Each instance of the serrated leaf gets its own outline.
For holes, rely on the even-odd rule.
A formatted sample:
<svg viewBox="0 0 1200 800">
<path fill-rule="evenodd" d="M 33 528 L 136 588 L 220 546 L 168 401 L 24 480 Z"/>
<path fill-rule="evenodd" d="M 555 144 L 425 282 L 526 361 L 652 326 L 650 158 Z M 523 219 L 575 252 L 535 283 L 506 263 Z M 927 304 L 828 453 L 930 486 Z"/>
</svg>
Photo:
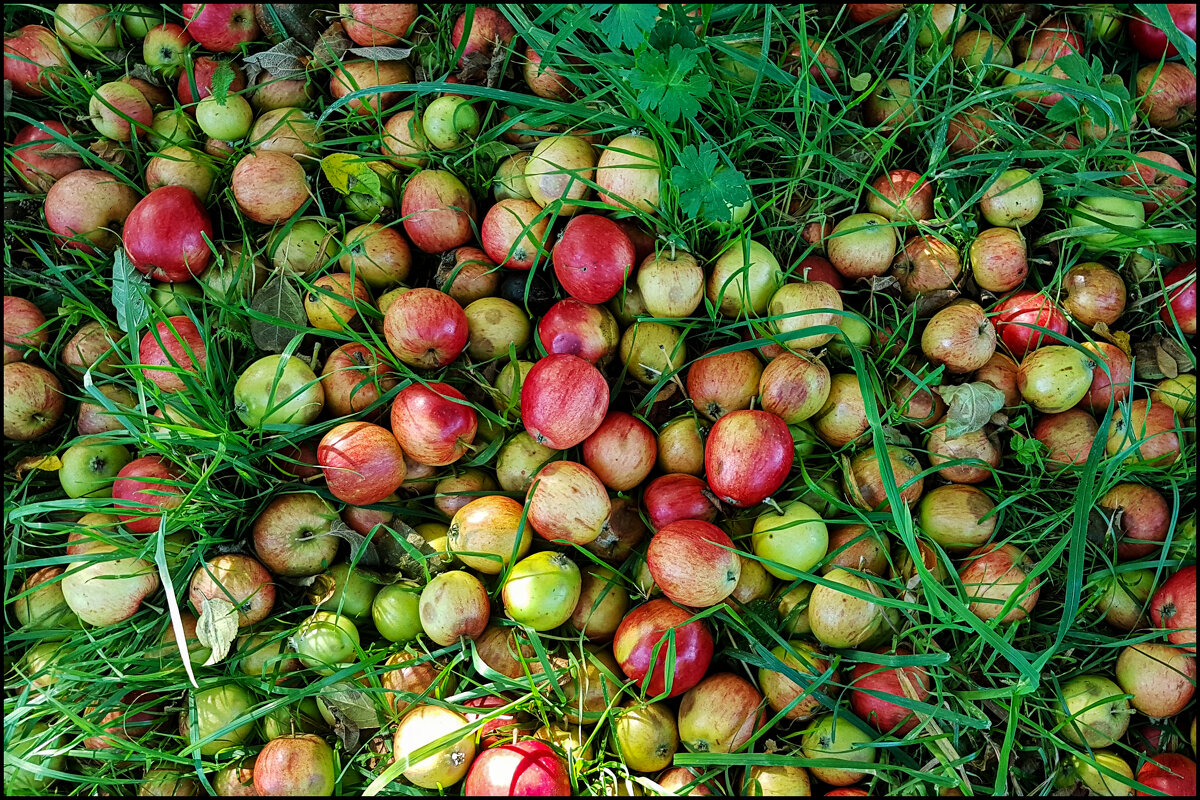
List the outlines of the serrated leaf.
<svg viewBox="0 0 1200 800">
<path fill-rule="evenodd" d="M 1050 122 L 1059 124 L 1074 123 L 1079 117 L 1079 109 L 1074 101 L 1064 97 L 1053 105 L 1046 113 L 1046 119 Z"/>
<path fill-rule="evenodd" d="M 334 153 L 321 160 L 321 169 L 327 180 L 334 189 L 344 195 L 358 193 L 370 196 L 379 196 L 382 190 L 381 176 L 372 168 L 371 161 L 350 153 Z"/>
<path fill-rule="evenodd" d="M 62 468 L 62 463 L 60 457 L 49 455 L 36 455 L 24 458 L 19 461 L 15 468 L 16 477 L 19 479 L 29 472 L 34 470 L 43 471 L 56 472 Z"/>
<path fill-rule="evenodd" d="M 307 318 L 304 311 L 302 296 L 293 284 L 284 275 L 276 274 L 256 293 L 251 301 L 251 309 L 269 317 L 274 321 L 250 318 L 251 335 L 256 346 L 265 351 L 281 354 L 289 343 L 298 333 L 294 328 L 307 326 Z"/>
<path fill-rule="evenodd" d="M 634 68 L 625 71 L 630 87 L 638 91 L 637 100 L 640 107 L 648 111 L 656 111 L 663 121 L 669 124 L 684 118 L 696 116 L 701 109 L 701 101 L 707 98 L 711 87 L 711 79 L 703 72 L 691 74 L 698 62 L 697 53 L 674 43 L 666 54 L 655 50 L 646 50 L 637 56 Z"/>
<path fill-rule="evenodd" d="M 594 4 L 590 6 L 593 15 L 603 14 L 599 27 L 602 35 L 611 48 L 616 49 L 623 47 L 634 51 L 645 42 L 658 21 L 659 9 L 654 4 L 622 4 Z"/>
<path fill-rule="evenodd" d="M 988 383 L 974 382 L 965 384 L 940 386 L 935 389 L 948 404 L 945 434 L 947 439 L 957 438 L 982 429 L 991 420 L 992 415 L 1004 408 L 1004 393 Z"/>
<path fill-rule="evenodd" d="M 211 653 L 204 665 L 208 666 L 219 662 L 226 656 L 237 637 L 238 625 L 238 614 L 235 605 L 224 598 L 218 597 L 203 600 L 196 628 L 197 638 L 202 646 L 212 649 Z"/>
<path fill-rule="evenodd" d="M 732 220 L 734 210 L 750 201 L 750 191 L 745 177 L 740 171 L 720 165 L 718 154 L 711 143 L 703 142 L 699 148 L 689 145 L 682 149 L 679 164 L 672 168 L 671 176 L 673 184 L 679 193 L 680 207 L 691 218 L 714 222 L 726 222 Z"/>
<path fill-rule="evenodd" d="M 213 74 L 212 79 L 212 88 L 211 95 L 219 105 L 224 105 L 230 88 L 234 79 L 235 75 L 230 63 L 226 61 L 222 61 L 218 65 Z"/>
<path fill-rule="evenodd" d="M 264 51 L 247 56 L 242 60 L 248 85 L 253 86 L 257 77 L 263 72 L 269 73 L 273 79 L 287 80 L 305 76 L 309 53 L 302 43 L 293 38 L 289 38 Z"/>
<path fill-rule="evenodd" d="M 122 248 L 118 248 L 114 255 L 112 291 L 112 301 L 116 311 L 117 325 L 125 334 L 139 329 L 149 317 L 149 279 L 135 268 Z"/>
<path fill-rule="evenodd" d="M 369 46 L 365 47 L 355 47 L 349 48 L 348 53 L 376 61 L 397 61 L 409 58 L 413 48 L 399 48 L 384 46 Z"/>
</svg>

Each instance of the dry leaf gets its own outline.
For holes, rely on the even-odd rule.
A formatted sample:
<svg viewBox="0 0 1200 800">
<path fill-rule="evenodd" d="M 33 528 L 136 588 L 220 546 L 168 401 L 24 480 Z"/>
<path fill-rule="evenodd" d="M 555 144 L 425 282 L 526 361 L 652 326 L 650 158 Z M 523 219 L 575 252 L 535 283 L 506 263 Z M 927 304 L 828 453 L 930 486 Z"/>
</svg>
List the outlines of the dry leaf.
<svg viewBox="0 0 1200 800">
<path fill-rule="evenodd" d="M 909 307 L 915 310 L 917 317 L 923 317 L 928 316 L 943 308 L 959 296 L 959 292 L 951 289 L 943 289 L 922 293 Z"/>
<path fill-rule="evenodd" d="M 957 385 L 948 385 L 935 387 L 935 391 L 949 404 L 947 409 L 945 435 L 947 439 L 954 439 L 982 429 L 1004 406 L 1004 393 L 986 382 L 974 382 Z"/>
<path fill-rule="evenodd" d="M 303 77 L 306 73 L 307 67 L 311 57 L 304 45 L 295 39 L 287 39 L 264 51 L 247 56 L 243 60 L 248 84 L 253 86 L 257 77 L 264 72 L 268 72 L 273 79 L 286 80 Z"/>
<path fill-rule="evenodd" d="M 110 139 L 102 138 L 91 145 L 88 149 L 104 161 L 117 167 L 122 167 L 127 160 L 128 156 L 127 151 L 118 143 Z"/>
<path fill-rule="evenodd" d="M 867 279 L 871 293 L 891 292 L 897 294 L 899 293 L 899 282 L 894 276 L 888 275 L 874 276 Z"/>
<path fill-rule="evenodd" d="M 55 472 L 62 468 L 62 461 L 56 456 L 42 455 L 40 456 L 31 456 L 21 459 L 17 464 L 15 469 L 16 477 L 19 479 L 29 472 L 35 470 Z"/>
<path fill-rule="evenodd" d="M 353 44 L 340 21 L 334 21 L 319 37 L 313 48 L 313 59 L 324 67 L 337 68 L 343 56 Z"/>
<path fill-rule="evenodd" d="M 348 53 L 376 61 L 399 61 L 409 58 L 413 48 L 399 48 L 384 46 L 370 46 L 366 47 L 355 47 L 349 48 Z"/>
<path fill-rule="evenodd" d="M 1175 339 L 1157 334 L 1149 339 L 1138 343 L 1134 346 L 1135 362 L 1135 374 L 1138 379 L 1150 381 L 1176 377 L 1181 373 L 1191 371 L 1193 364 L 1188 352 Z"/>
<path fill-rule="evenodd" d="M 204 665 L 208 666 L 219 662 L 226 656 L 237 636 L 238 628 L 238 613 L 235 606 L 224 598 L 203 599 L 201 611 L 196 627 L 197 638 L 203 646 L 211 649 L 211 654 Z"/>
</svg>

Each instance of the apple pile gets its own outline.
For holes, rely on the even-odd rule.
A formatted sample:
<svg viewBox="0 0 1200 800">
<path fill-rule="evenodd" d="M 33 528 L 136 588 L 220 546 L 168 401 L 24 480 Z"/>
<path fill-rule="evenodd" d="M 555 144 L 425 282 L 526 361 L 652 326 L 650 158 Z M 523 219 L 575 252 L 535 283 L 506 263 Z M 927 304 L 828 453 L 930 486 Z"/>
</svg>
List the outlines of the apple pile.
<svg viewBox="0 0 1200 800">
<path fill-rule="evenodd" d="M 414 91 L 440 65 L 412 45 L 442 34 L 417 4 L 341 4 L 336 14 L 297 5 L 200 4 L 166 7 L 64 4 L 5 17 L 30 21 L 5 32 L 4 77 L 14 94 L 5 167 L 39 233 L 12 245 L 15 264 L 41 254 L 84 275 L 71 299 L 52 302 L 28 279 L 4 299 L 4 437 L 13 450 L 5 503 L 29 541 L 6 530 L 17 688 L 42 716 L 6 732 L 5 779 L 34 794 L 124 760 L 147 751 L 172 755 L 136 769 L 141 794 L 328 795 L 361 789 L 362 777 L 473 796 L 718 792 L 720 773 L 676 754 L 772 753 L 789 759 L 728 769 L 726 787 L 753 795 L 887 794 L 892 776 L 933 771 L 944 794 L 986 788 L 987 751 L 949 766 L 939 742 L 953 723 L 965 756 L 986 712 L 943 688 L 987 660 L 1038 662 L 1012 641 L 1029 630 L 1086 651 L 1094 631 L 1125 638 L 1114 654 L 1080 653 L 1041 667 L 1039 685 L 986 687 L 976 695 L 1040 707 L 1058 763 L 1039 765 L 1065 788 L 1194 796 L 1196 764 L 1167 735 L 1189 719 L 1195 756 L 1195 485 L 1195 247 L 1160 221 L 1195 199 L 1190 163 L 1158 148 L 1193 129 L 1196 71 L 1153 20 L 1097 5 L 1069 14 L 984 17 L 958 5 L 851 4 L 836 24 L 875 37 L 904 19 L 919 51 L 942 52 L 987 101 L 952 114 L 934 149 L 958 167 L 1010 148 L 1013 124 L 1054 152 L 1120 140 L 1131 157 L 1075 192 L 1041 161 L 1013 156 L 981 182 L 894 148 L 920 126 L 919 86 L 896 73 L 874 82 L 857 111 L 886 160 L 852 201 L 826 206 L 759 197 L 791 231 L 780 238 L 750 203 L 682 238 L 672 152 L 654 126 L 617 131 L 580 119 L 550 123 L 492 98 L 497 87 L 582 111 L 589 65 L 536 51 L 510 8 L 468 6 L 447 34 L 459 63 L 438 94 Z M 1086 104 L 1070 132 L 1057 125 L 1063 85 L 1082 53 L 1110 54 L 1126 22 L 1134 48 L 1136 121 Z M 102 692 L 71 677 L 75 643 L 135 628 L 154 642 Z M 829 42 L 771 41 L 782 71 L 844 98 L 861 95 Z M 1032 487 L 1093 499 L 1031 531 L 1009 498 Z M 949 626 L 985 645 L 961 662 L 948 660 L 934 630 Z M 254 56 L 309 27 L 316 34 L 304 59 Z M 1085 546 L 1101 570 L 1054 584 Z M 1179 33 L 1195 38 L 1195 7 L 1167 5 Z M 1089 630 L 1070 630 L 1060 617 L 1082 606 Z M 65 105 L 84 86 L 87 112 Z M 45 712 L 75 702 L 82 717 Z"/>
</svg>

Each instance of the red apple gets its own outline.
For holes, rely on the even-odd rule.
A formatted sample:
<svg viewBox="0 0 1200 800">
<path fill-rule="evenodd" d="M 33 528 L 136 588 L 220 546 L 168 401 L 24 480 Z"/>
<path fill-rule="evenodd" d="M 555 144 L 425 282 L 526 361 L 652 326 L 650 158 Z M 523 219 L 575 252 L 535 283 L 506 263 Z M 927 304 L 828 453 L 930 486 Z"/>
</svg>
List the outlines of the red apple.
<svg viewBox="0 0 1200 800">
<path fill-rule="evenodd" d="M 335 71 L 330 81 L 330 94 L 336 102 L 355 92 L 357 96 L 344 104 L 347 109 L 360 116 L 369 117 L 389 114 L 394 110 L 401 95 L 394 87 L 404 84 L 412 84 L 414 76 L 412 69 L 406 61 L 362 59 L 342 62 Z"/>
<path fill-rule="evenodd" d="M 645 488 L 642 502 L 653 531 L 680 520 L 699 520 L 707 522 L 715 522 L 719 510 L 711 498 L 704 480 L 694 475 L 679 473 L 672 473 L 658 477 Z"/>
<path fill-rule="evenodd" d="M 270 740 L 257 755 L 253 770 L 254 791 L 260 796 L 306 796 L 313 797 L 330 796 L 334 793 L 336 773 L 333 750 L 323 738 L 314 734 L 289 732 Z M 337 635 L 321 631 L 324 636 Z"/>
<path fill-rule="evenodd" d="M 285 153 L 264 150 L 245 155 L 237 162 L 230 179 L 235 200 L 239 211 L 252 220 L 268 226 L 289 221 L 310 198 L 308 183 L 302 166 L 293 158 Z"/>
<path fill-rule="evenodd" d="M 521 386 L 521 417 L 524 427 L 537 442 L 558 450 L 564 450 L 580 443 L 597 430 L 607 413 L 609 401 L 609 387 L 600 371 L 586 360 L 570 354 L 554 354 L 539 360 L 528 372 Z"/>
<path fill-rule="evenodd" d="M 612 505 L 605 486 L 589 468 L 574 461 L 552 461 L 537 472 L 530 483 L 527 493 L 527 521 L 539 535 L 550 541 L 585 545 L 595 540 L 606 531 L 612 511 Z"/>
<path fill-rule="evenodd" d="M 1067 331 L 1067 321 L 1065 316 L 1045 294 L 1022 289 L 992 308 L 995 315 L 995 329 L 1001 340 L 1015 358 L 1022 359 L 1030 351 L 1042 346 L 1057 344 L 1057 340 L 1030 326 L 1038 326 L 1064 336 Z"/>
<path fill-rule="evenodd" d="M 934 193 L 933 184 L 917 173 L 910 170 L 896 169 L 887 172 L 872 183 L 866 199 L 867 210 L 871 213 L 880 215 L 892 221 L 910 224 L 920 221 L 932 219 L 934 215 L 933 204 Z"/>
<path fill-rule="evenodd" d="M 924 702 L 930 694 L 931 680 L 927 670 L 921 666 L 903 667 L 885 667 L 870 663 L 863 662 L 856 665 L 851 673 L 850 690 L 850 701 L 853 711 L 882 733 L 895 730 L 896 736 L 902 736 L 915 728 L 919 722 L 913 711 L 874 694 L 902 697 L 917 701 Z M 897 658 L 911 656 L 912 652 L 905 648 L 898 648 L 894 654 Z"/>
<path fill-rule="evenodd" d="M 23 127 L 13 141 L 11 164 L 22 184 L 32 192 L 46 193 L 57 180 L 74 171 L 84 168 L 84 159 L 70 153 L 56 153 L 46 154 L 45 151 L 53 147 L 57 150 L 62 147 L 48 131 L 65 138 L 70 138 L 70 131 L 62 124 L 51 119 Z"/>
<path fill-rule="evenodd" d="M 185 64 L 185 69 L 180 75 L 177 86 L 177 96 L 180 104 L 188 109 L 189 113 L 195 114 L 195 104 L 211 95 L 214 74 L 222 64 L 233 71 L 233 77 L 228 92 L 239 92 L 246 88 L 246 77 L 240 66 L 233 60 L 220 61 L 206 56 L 195 58 L 189 69 Z"/>
<path fill-rule="evenodd" d="M 707 624 L 701 620 L 691 620 L 692 613 L 662 598 L 649 601 L 629 612 L 618 627 L 613 643 L 613 651 L 624 674 L 636 683 L 647 697 L 656 697 L 667 692 L 666 678 L 669 655 L 667 633 L 673 630 L 674 662 L 672 666 L 673 682 L 667 697 L 681 695 L 699 683 L 707 671 L 713 655 L 714 641 Z"/>
<path fill-rule="evenodd" d="M 538 325 L 538 338 L 548 354 L 571 354 L 602 366 L 611 360 L 616 351 L 620 335 L 617 323 L 611 312 L 603 306 L 583 302 L 569 296 L 553 305 L 544 315 Z"/>
<path fill-rule="evenodd" d="M 339 5 L 342 25 L 346 33 L 357 45 L 365 47 L 394 45 L 407 35 L 419 14 L 418 4 L 381 4 L 349 3 Z"/>
<path fill-rule="evenodd" d="M 831 385 L 831 378 L 828 368 L 818 360 L 786 352 L 778 355 L 769 362 L 759 378 L 758 390 L 763 410 L 778 416 L 790 425 L 809 419 L 819 412 L 828 398 Z"/>
<path fill-rule="evenodd" d="M 496 203 L 485 216 L 480 229 L 480 240 L 489 258 L 499 265 L 519 270 L 528 270 L 544 259 L 547 248 L 547 235 L 550 219 L 538 204 L 529 199 L 517 198 L 506 198 Z"/>
<path fill-rule="evenodd" d="M 164 186 L 152 191 L 135 206 L 127 218 L 124 230 L 124 246 L 131 263 L 141 272 L 161 281 L 172 282 L 188 281 L 199 275 L 206 269 L 212 254 L 209 245 L 216 237 L 207 211 L 201 201 L 190 189 L 180 186 Z M 163 220 L 170 220 L 170 225 L 164 225 Z"/>
<path fill-rule="evenodd" d="M 1196 566 L 1192 564 L 1179 570 L 1168 579 L 1153 596 L 1150 606 L 1151 620 L 1156 628 L 1169 631 L 1167 638 L 1173 644 L 1189 652 L 1196 653 Z"/>
<path fill-rule="evenodd" d="M 255 40 L 260 32 L 252 4 L 185 4 L 182 9 L 186 32 L 205 49 L 217 52 L 237 52 L 242 44 Z"/>
<path fill-rule="evenodd" d="M 1161 65 L 1148 64 L 1140 69 L 1136 76 L 1136 96 L 1141 98 L 1138 108 L 1148 124 L 1153 127 L 1166 130 L 1173 130 L 1186 125 L 1195 117 L 1197 93 L 1195 71 L 1178 62 L 1168 62 Z"/>
<path fill-rule="evenodd" d="M 392 433 L 383 427 L 366 422 L 357 421 L 340 424 L 329 431 L 320 441 L 317 452 L 319 464 L 323 469 L 330 492 L 339 500 L 357 506 L 368 505 L 379 502 L 396 491 L 404 481 L 406 474 L 404 453 Z"/>
<path fill-rule="evenodd" d="M 180 372 L 197 373 L 205 371 L 207 362 L 207 352 L 204 338 L 194 322 L 186 316 L 175 316 L 157 324 L 141 338 L 139 349 L 139 358 L 142 374 L 156 385 L 164 393 L 179 392 L 189 387 Z"/>
<path fill-rule="evenodd" d="M 921 349 L 926 358 L 935 366 L 944 364 L 948 373 L 961 374 L 972 372 L 984 366 L 994 353 L 997 332 L 979 305 L 969 301 L 954 302 L 934 314 L 927 324 L 921 338 Z"/>
<path fill-rule="evenodd" d="M 538 739 L 528 739 L 485 749 L 479 753 L 472 764 L 463 784 L 463 795 L 468 796 L 490 797 L 505 796 L 570 796 L 571 782 L 567 764 L 549 744 Z"/>
<path fill-rule="evenodd" d="M 467 452 L 476 435 L 477 415 L 460 391 L 444 383 L 432 382 L 425 385 L 414 383 L 401 390 L 394 400 L 391 411 L 391 429 L 406 454 L 422 463 L 434 466 L 443 466 L 455 462 Z"/>
<path fill-rule="evenodd" d="M 417 288 L 402 293 L 389 307 L 384 319 L 384 333 L 389 348 L 396 357 L 410 366 L 429 369 L 443 367 L 453 362 L 466 347 L 469 334 L 468 322 L 462 307 L 449 295 L 430 288 Z"/>
<path fill-rule="evenodd" d="M 1169 59 L 1178 55 L 1178 50 L 1167 38 L 1166 33 L 1152 24 L 1144 15 L 1136 14 L 1129 21 L 1130 37 L 1135 47 L 1147 58 L 1156 62 L 1165 57 Z M 1178 30 L 1195 41 L 1197 37 L 1195 4 L 1164 4 Z"/>
<path fill-rule="evenodd" d="M 759 383 L 764 367 L 749 349 L 726 353 L 706 354 L 695 361 L 689 369 L 686 386 L 693 408 L 707 417 L 716 420 L 733 411 L 748 409 L 758 392 Z"/>
<path fill-rule="evenodd" d="M 458 64 L 464 66 L 472 54 L 477 52 L 482 55 L 476 58 L 490 59 L 495 48 L 509 45 L 517 32 L 499 10 L 485 6 L 475 6 L 469 31 L 466 28 L 467 16 L 465 12 L 458 17 L 451 32 L 451 46 L 456 52 L 466 33 L 466 38 Z"/>
<path fill-rule="evenodd" d="M 94 256 L 99 250 L 112 250 L 119 240 L 115 231 L 120 229 L 138 202 L 138 192 L 109 172 L 87 169 L 74 170 L 56 182 L 47 193 L 44 208 L 47 225 L 56 235 L 62 247 L 77 249 Z"/>
<path fill-rule="evenodd" d="M 1012 596 L 1018 597 L 1000 622 L 1009 623 L 1025 618 L 1032 612 L 1040 593 L 1041 578 L 1028 579 L 1035 565 L 1030 557 L 1012 544 L 990 544 L 972 551 L 961 564 L 959 573 L 969 604 L 969 610 L 985 622 L 996 619 Z"/>
<path fill-rule="evenodd" d="M 1048 451 L 1045 458 L 1052 463 L 1049 468 L 1053 471 L 1068 466 L 1084 464 L 1099 433 L 1099 426 L 1095 418 L 1085 410 L 1076 408 L 1057 414 L 1045 414 L 1040 416 L 1033 430 L 1034 437 L 1044 445 Z"/>
<path fill-rule="evenodd" d="M 1091 351 L 1096 365 L 1092 372 L 1092 382 L 1087 394 L 1079 403 L 1080 407 L 1102 415 L 1111 403 L 1119 403 L 1128 397 L 1132 387 L 1131 380 L 1132 365 L 1128 356 L 1118 346 L 1105 342 L 1087 342 L 1082 345 L 1084 349 Z"/>
<path fill-rule="evenodd" d="M 1167 170 L 1172 170 L 1176 173 L 1187 174 L 1179 161 L 1169 154 L 1151 150 L 1146 150 L 1137 153 L 1126 169 L 1120 180 L 1120 186 L 1139 187 L 1134 189 L 1134 193 L 1152 198 L 1143 202 L 1145 212 L 1148 217 L 1162 205 L 1170 205 L 1183 195 L 1189 183 L 1188 179 L 1181 174 L 1174 174 Z"/>
<path fill-rule="evenodd" d="M 1128 451 L 1125 459 L 1126 463 L 1157 462 L 1161 467 L 1173 464 L 1180 456 L 1180 437 L 1175 412 L 1162 402 L 1152 403 L 1144 399 L 1132 401 L 1127 410 L 1123 407 L 1115 412 L 1110 423 L 1106 443 L 1106 452 L 1111 458 Z"/>
<path fill-rule="evenodd" d="M 805 62 L 812 63 L 807 72 L 813 79 L 822 81 L 828 86 L 839 83 L 842 73 L 842 67 L 836 51 L 831 43 L 809 36 L 805 42 L 796 41 L 791 44 L 786 54 L 782 67 L 793 74 L 797 75 Z M 807 52 L 809 58 L 804 58 Z"/>
<path fill-rule="evenodd" d="M 11 33 L 6 33 L 4 39 L 4 80 L 11 81 L 14 92 L 29 97 L 43 97 L 50 85 L 57 80 L 59 72 L 69 71 L 71 63 L 70 57 L 51 29 L 38 25 L 27 25 Z"/>
<path fill-rule="evenodd" d="M 1192 335 L 1196 334 L 1196 265 L 1194 259 L 1175 267 L 1164 276 L 1163 283 L 1166 288 L 1169 305 L 1164 305 L 1159 315 L 1167 325 L 1173 328 L 1176 322 L 1183 334 Z"/>
<path fill-rule="evenodd" d="M 856 24 L 860 25 L 866 23 L 877 25 L 893 20 L 900 15 L 908 4 L 904 3 L 894 3 L 892 4 L 848 4 L 849 17 Z"/>
<path fill-rule="evenodd" d="M 786 423 L 778 417 L 765 411 L 744 410 L 732 412 L 723 417 L 713 426 L 705 446 L 705 466 L 709 487 L 720 500 L 740 507 L 751 506 L 763 501 L 783 485 L 793 464 L 794 444 Z"/>
<path fill-rule="evenodd" d="M 845 289 L 845 281 L 842 276 L 826 258 L 818 255 L 813 255 L 803 258 L 794 269 L 793 274 L 803 281 L 822 281 L 829 284 L 839 291 Z"/>
<path fill-rule="evenodd" d="M 946 141 L 950 151 L 956 154 L 970 154 L 988 148 L 992 141 L 991 123 L 1000 119 L 994 112 L 982 105 L 973 105 L 951 117 L 947 125 Z"/>
<path fill-rule="evenodd" d="M 680 605 L 699 608 L 714 605 L 729 596 L 737 585 L 741 572 L 741 560 L 727 534 L 711 523 L 699 520 L 679 520 L 658 529 L 651 539 L 646 555 L 646 561 L 651 577 L 667 598 Z"/>
<path fill-rule="evenodd" d="M 401 201 L 401 213 L 405 230 L 413 244 L 426 253 L 440 253 L 469 243 L 474 235 L 472 225 L 476 217 L 475 203 L 464 184 L 454 175 L 443 170 L 427 169 L 418 172 L 404 185 Z"/>
<path fill-rule="evenodd" d="M 158 531 L 163 513 L 182 505 L 186 488 L 177 484 L 183 479 L 182 473 L 173 465 L 158 456 L 146 456 L 132 461 L 120 470 L 112 487 L 114 506 L 119 509 L 130 509 L 127 513 L 118 512 L 118 516 L 127 529 L 134 533 L 145 534 Z"/>
<path fill-rule="evenodd" d="M 1124 281 L 1116 271 L 1092 261 L 1074 265 L 1063 278 L 1063 289 L 1065 296 L 1062 301 L 1063 309 L 1085 328 L 1091 328 L 1100 323 L 1110 326 L 1114 325 L 1124 311 L 1126 303 L 1126 289 Z"/>
<path fill-rule="evenodd" d="M 596 430 L 583 442 L 582 453 L 584 462 L 608 488 L 614 491 L 629 491 L 640 485 L 654 467 L 657 456 L 657 440 L 655 434 L 646 423 L 630 414 L 619 411 L 610 411 Z"/>
<path fill-rule="evenodd" d="M 515 711 L 496 716 L 484 723 L 477 732 L 480 747 L 486 749 L 504 744 L 506 740 L 511 740 L 511 734 L 526 715 Z M 480 711 L 476 712 L 464 712 L 467 722 L 476 722 L 490 715 L 494 710 L 512 704 L 510 699 L 495 695 L 486 695 L 465 701 L 463 705 Z"/>
<path fill-rule="evenodd" d="M 1164 497 L 1152 487 L 1134 483 L 1121 483 L 1106 492 L 1096 503 L 1110 521 L 1118 538 L 1117 556 L 1121 560 L 1136 560 L 1162 549 L 1159 545 L 1165 540 L 1171 521 L 1171 511 Z"/>
<path fill-rule="evenodd" d="M 396 385 L 397 379 L 386 362 L 380 359 L 379 354 L 367 346 L 351 341 L 335 349 L 326 360 L 321 373 L 321 381 L 325 394 L 326 409 L 335 417 L 347 416 L 363 411 Z M 378 415 L 384 413 L 380 408 Z"/>
<path fill-rule="evenodd" d="M 609 301 L 622 290 L 634 267 L 636 254 L 631 240 L 621 227 L 610 219 L 592 214 L 581 214 L 571 218 L 552 252 L 555 273 L 567 294 L 584 302 L 600 304 Z"/>
<path fill-rule="evenodd" d="M 1179 753 L 1162 753 L 1155 755 L 1140 768 L 1137 775 L 1137 782 L 1155 791 L 1152 792 L 1136 791 L 1137 796 L 1160 796 L 1195 797 L 1197 790 L 1197 769 L 1195 761 Z M 1191 6 L 1194 16 L 1196 6 Z"/>
<path fill-rule="evenodd" d="M 4 331 L 4 351 L 3 364 L 25 359 L 28 350 L 39 350 L 49 341 L 49 330 L 42 328 L 46 321 L 46 317 L 37 306 L 24 298 L 6 295 L 4 299 L 3 313 Z"/>
</svg>

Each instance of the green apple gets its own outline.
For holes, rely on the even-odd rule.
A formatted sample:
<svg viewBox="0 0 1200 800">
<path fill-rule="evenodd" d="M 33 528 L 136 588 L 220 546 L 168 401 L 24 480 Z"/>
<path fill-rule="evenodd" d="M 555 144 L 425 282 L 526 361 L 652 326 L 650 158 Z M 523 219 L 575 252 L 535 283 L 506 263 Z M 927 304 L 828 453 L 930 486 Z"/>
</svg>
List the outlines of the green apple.
<svg viewBox="0 0 1200 800">
<path fill-rule="evenodd" d="M 579 599 L 582 588 L 582 576 L 578 566 L 564 554 L 550 551 L 541 551 L 525 558 L 513 565 L 502 587 L 501 594 L 505 610 L 510 618 L 537 631 L 547 631 L 557 627 L 569 619 Z"/>
<path fill-rule="evenodd" d="M 66 748 L 62 746 L 62 735 L 49 735 L 49 727 L 41 723 L 30 726 L 22 726 L 10 732 L 6 730 L 5 753 L 3 772 L 5 794 L 9 796 L 46 796 L 54 779 L 45 771 L 63 771 L 66 759 Z M 17 758 L 30 766 L 18 765 Z"/>
<path fill-rule="evenodd" d="M 358 657 L 360 638 L 356 626 L 348 617 L 328 612 L 318 611 L 302 623 L 294 636 L 294 645 L 303 664 L 323 675 L 331 675 Z"/>
<path fill-rule="evenodd" d="M 324 406 L 324 390 L 314 371 L 302 360 L 294 356 L 272 355 L 260 359 L 249 366 L 239 378 L 234 388 L 234 408 L 239 417 L 249 427 L 277 424 L 307 425 L 317 418 Z"/>
<path fill-rule="evenodd" d="M 159 111 L 153 116 L 148 137 L 149 143 L 152 148 L 159 150 L 169 145 L 185 146 L 195 142 L 195 124 L 187 112 L 180 108 Z"/>
<path fill-rule="evenodd" d="M 755 555 L 770 562 L 762 565 L 768 573 L 782 580 L 791 580 L 798 577 L 795 571 L 810 571 L 826 556 L 829 544 L 827 527 L 816 510 L 804 502 L 791 501 L 782 507 L 782 514 L 770 509 L 754 521 L 751 544 Z"/>
<path fill-rule="evenodd" d="M 254 704 L 252 696 L 247 689 L 237 684 L 225 684 L 194 692 L 195 712 L 194 722 L 186 711 L 181 723 L 181 730 L 187 737 L 190 744 L 195 745 L 205 740 L 210 740 L 199 746 L 199 751 L 202 756 L 212 757 L 225 748 L 238 746 L 248 741 L 255 732 L 255 722 L 248 715 Z M 213 735 L 224 730 L 219 737 L 210 739 Z M 240 722 L 236 726 L 230 727 L 231 723 Z"/>
<path fill-rule="evenodd" d="M 459 96 L 444 96 L 436 99 L 427 107 L 421 117 L 421 124 L 428 141 L 439 150 L 448 150 L 456 148 L 477 137 L 481 129 L 481 121 L 478 113 L 469 100 Z"/>
<path fill-rule="evenodd" d="M 253 111 L 248 101 L 239 95 L 227 95 L 222 102 L 212 95 L 200 101 L 196 108 L 196 120 L 201 130 L 210 137 L 224 141 L 232 141 L 242 139 L 250 132 L 253 121 Z"/>
<path fill-rule="evenodd" d="M 1103 251 L 1109 248 L 1115 240 L 1127 236 L 1127 231 L 1140 230 L 1145 224 L 1145 210 L 1141 201 L 1114 197 L 1103 196 L 1080 198 L 1072 208 L 1070 214 L 1070 227 L 1086 227 L 1103 226 L 1110 230 L 1086 234 L 1080 237 L 1081 244 L 1090 251 Z"/>
<path fill-rule="evenodd" d="M 419 615 L 420 587 L 413 583 L 403 582 L 385 586 L 376 594 L 371 607 L 371 614 L 376 628 L 383 637 L 393 642 L 403 643 L 418 637 L 423 631 Z"/>
<path fill-rule="evenodd" d="M 120 470 L 132 460 L 129 451 L 122 445 L 95 438 L 91 438 L 72 446 L 65 451 L 61 458 L 62 464 L 58 474 L 63 489 L 70 498 L 111 496 L 112 484 Z"/>
<path fill-rule="evenodd" d="M 189 281 L 176 283 L 154 282 L 152 286 L 150 298 L 152 303 L 160 309 L 165 316 L 170 317 L 186 314 L 184 308 L 194 300 L 203 297 L 203 290 L 197 283 Z"/>
<path fill-rule="evenodd" d="M 139 4 L 125 7 L 126 10 L 120 13 L 122 25 L 127 34 L 136 39 L 144 39 L 152 27 L 163 24 L 166 20 L 161 5 L 158 10 L 151 6 Z"/>
</svg>

